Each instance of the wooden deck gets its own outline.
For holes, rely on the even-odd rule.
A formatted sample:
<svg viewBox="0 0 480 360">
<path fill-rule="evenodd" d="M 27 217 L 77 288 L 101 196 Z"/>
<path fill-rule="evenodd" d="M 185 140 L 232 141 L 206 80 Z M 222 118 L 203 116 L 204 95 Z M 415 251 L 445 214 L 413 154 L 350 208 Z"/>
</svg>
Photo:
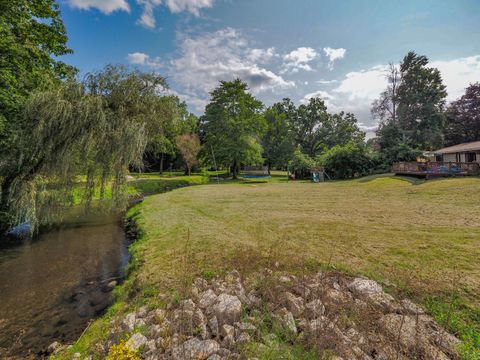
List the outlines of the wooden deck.
<svg viewBox="0 0 480 360">
<path fill-rule="evenodd" d="M 392 165 L 392 172 L 398 175 L 411 175 L 420 176 L 428 178 L 432 177 L 453 176 L 475 176 L 480 175 L 480 164 L 475 162 L 466 163 L 464 162 L 399 162 Z"/>
</svg>

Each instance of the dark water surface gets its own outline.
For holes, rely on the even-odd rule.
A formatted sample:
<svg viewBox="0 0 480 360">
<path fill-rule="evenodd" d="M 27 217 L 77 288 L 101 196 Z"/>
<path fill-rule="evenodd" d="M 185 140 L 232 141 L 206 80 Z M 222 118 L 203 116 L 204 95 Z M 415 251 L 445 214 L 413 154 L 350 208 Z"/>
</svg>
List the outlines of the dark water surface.
<svg viewBox="0 0 480 360">
<path fill-rule="evenodd" d="M 129 259 L 128 244 L 120 218 L 116 216 L 101 216 L 42 234 L 34 241 L 28 241 L 18 246 L 6 249 L 0 249 L 0 358 L 10 357 L 21 358 L 42 358 L 42 351 L 54 341 L 65 342 L 72 342 L 80 335 L 91 319 L 103 313 L 112 300 L 111 289 L 107 284 L 122 277 Z"/>
</svg>

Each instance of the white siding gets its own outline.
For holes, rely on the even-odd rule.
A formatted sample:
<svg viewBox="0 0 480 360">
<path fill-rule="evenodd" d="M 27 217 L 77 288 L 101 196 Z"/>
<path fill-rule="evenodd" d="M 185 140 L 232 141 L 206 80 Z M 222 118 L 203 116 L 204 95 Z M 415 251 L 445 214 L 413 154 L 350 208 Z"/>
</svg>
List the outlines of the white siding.
<svg viewBox="0 0 480 360">
<path fill-rule="evenodd" d="M 444 154 L 443 157 L 443 161 L 448 162 L 455 162 L 457 161 L 456 154 L 454 153 L 452 154 Z M 461 161 L 463 161 L 462 159 Z"/>
</svg>

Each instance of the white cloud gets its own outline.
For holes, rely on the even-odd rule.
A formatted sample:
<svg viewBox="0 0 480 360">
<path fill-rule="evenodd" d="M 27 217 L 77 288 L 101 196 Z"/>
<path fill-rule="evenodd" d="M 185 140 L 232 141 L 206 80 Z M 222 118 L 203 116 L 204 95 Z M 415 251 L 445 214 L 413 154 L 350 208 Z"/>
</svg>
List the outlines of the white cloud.
<svg viewBox="0 0 480 360">
<path fill-rule="evenodd" d="M 185 11 L 189 12 L 199 17 L 199 10 L 203 8 L 208 8 L 213 6 L 213 0 L 166 0 L 166 5 L 172 13 L 177 13 Z"/>
<path fill-rule="evenodd" d="M 465 93 L 465 89 L 470 83 L 474 83 L 480 81 L 480 55 L 445 61 L 434 61 L 430 63 L 430 66 L 438 68 L 440 70 L 444 84 L 447 86 L 448 97 L 447 98 L 448 101 L 453 101 L 459 98 Z"/>
<path fill-rule="evenodd" d="M 366 102 L 369 107 L 371 103 L 386 87 L 387 83 L 386 76 L 387 66 L 383 65 L 378 65 L 369 69 L 346 73 L 345 77 L 333 91 L 340 94 L 350 101 L 355 101 Z"/>
<path fill-rule="evenodd" d="M 339 81 L 335 79 L 331 80 L 325 80 L 321 79 L 321 80 L 316 81 L 316 83 L 321 84 L 332 84 L 337 82 Z"/>
<path fill-rule="evenodd" d="M 370 113 L 371 104 L 387 86 L 387 81 L 386 76 L 388 69 L 388 65 L 379 65 L 366 69 L 347 73 L 344 78 L 339 81 L 337 86 L 328 91 L 321 90 L 305 95 L 301 102 L 305 103 L 311 97 L 322 97 L 331 111 L 337 112 L 342 110 L 356 114 L 361 129 L 368 132 L 374 131 L 377 126 L 371 118 Z M 443 82 L 446 86 L 448 94 L 447 101 L 452 101 L 457 99 L 464 94 L 466 87 L 471 83 L 480 81 L 480 55 L 473 56 L 449 60 L 443 60 L 431 61 L 428 66 L 438 68 L 442 76 Z M 318 83 L 325 86 L 331 86 L 335 81 L 328 81 L 320 80 Z"/>
<path fill-rule="evenodd" d="M 296 83 L 284 79 L 273 71 L 262 66 L 257 62 L 259 54 L 273 54 L 273 49 L 255 49 L 250 47 L 250 42 L 246 36 L 239 31 L 231 28 L 227 28 L 212 32 L 203 33 L 193 37 L 180 34 L 180 49 L 177 57 L 170 62 L 168 73 L 177 85 L 181 86 L 183 94 L 193 99 L 202 99 L 196 103 L 201 105 L 208 95 L 222 80 L 232 80 L 238 77 L 248 84 L 253 94 L 269 91 L 275 92 L 294 87 Z M 204 110 L 197 107 L 199 111 Z"/>
<path fill-rule="evenodd" d="M 303 99 L 299 102 L 303 103 L 307 103 L 311 98 L 320 98 L 323 100 L 330 100 L 334 98 L 331 94 L 326 91 L 320 90 L 313 92 L 305 95 Z"/>
<path fill-rule="evenodd" d="M 265 49 L 257 48 L 251 49 L 247 59 L 251 60 L 253 62 L 263 63 L 267 63 L 274 57 L 278 56 L 278 53 L 277 55 L 275 49 L 276 48 L 273 47 Z"/>
<path fill-rule="evenodd" d="M 360 129 L 361 130 L 367 132 L 375 132 L 378 128 L 378 124 L 371 125 L 367 125 L 362 122 L 358 122 L 358 126 Z"/>
<path fill-rule="evenodd" d="M 143 11 L 141 16 L 138 21 L 140 25 L 149 28 L 153 28 L 156 26 L 156 22 L 154 14 L 155 8 L 162 5 L 168 8 L 170 12 L 174 13 L 187 12 L 192 14 L 196 16 L 200 16 L 200 10 L 203 8 L 208 8 L 213 6 L 214 0 L 137 0 L 137 3 L 143 7 Z"/>
<path fill-rule="evenodd" d="M 149 59 L 149 55 L 145 54 L 146 53 L 134 52 L 136 53 L 131 53 L 127 55 L 127 61 L 132 64 L 140 65 L 144 65 Z"/>
<path fill-rule="evenodd" d="M 162 4 L 162 0 L 137 0 L 138 4 L 143 6 L 143 11 L 141 16 L 138 22 L 141 25 L 148 28 L 154 28 L 156 24 L 156 22 L 154 14 L 154 8 Z"/>
<path fill-rule="evenodd" d="M 104 13 L 109 14 L 115 11 L 123 11 L 130 12 L 130 6 L 126 0 L 68 0 L 68 4 L 73 7 L 84 10 L 88 10 L 92 8 L 95 8 Z"/>
<path fill-rule="evenodd" d="M 337 48 L 337 49 L 329 47 L 324 47 L 323 50 L 325 54 L 329 59 L 328 68 L 333 71 L 335 61 L 342 59 L 343 59 L 346 53 L 346 49 L 342 48 Z"/>
<path fill-rule="evenodd" d="M 135 52 L 127 55 L 127 60 L 130 64 L 137 65 L 147 66 L 153 68 L 158 68 L 162 67 L 162 63 L 160 62 L 159 58 L 155 58 L 153 59 L 147 54 L 139 52 Z"/>
<path fill-rule="evenodd" d="M 317 58 L 318 54 L 313 48 L 307 47 L 299 47 L 284 56 L 284 61 L 282 73 L 288 72 L 295 73 L 301 70 L 310 71 L 314 71 L 309 64 L 312 61 Z"/>
</svg>

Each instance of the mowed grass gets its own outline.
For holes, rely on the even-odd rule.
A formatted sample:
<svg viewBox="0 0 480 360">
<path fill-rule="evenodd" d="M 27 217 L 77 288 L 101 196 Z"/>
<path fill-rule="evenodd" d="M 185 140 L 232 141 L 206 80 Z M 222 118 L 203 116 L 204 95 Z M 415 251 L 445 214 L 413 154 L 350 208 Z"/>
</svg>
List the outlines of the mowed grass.
<svg viewBox="0 0 480 360">
<path fill-rule="evenodd" d="M 149 240 L 144 245 L 145 256 L 163 255 L 164 261 L 145 262 L 144 271 L 164 266 L 168 267 L 181 255 L 177 252 L 188 240 L 190 249 L 196 249 L 195 256 L 209 257 L 208 265 L 214 269 L 233 253 L 242 248 L 267 257 L 274 250 L 283 264 L 295 266 L 297 261 L 324 263 L 372 275 L 388 283 L 411 282 L 410 286 L 420 288 L 425 292 L 445 290 L 451 285 L 480 294 L 480 179 L 476 178 L 434 180 L 425 182 L 385 176 L 349 181 L 315 184 L 304 182 L 257 184 L 227 184 L 190 187 L 147 198 L 141 210 L 140 223 Z M 165 250 L 173 251 L 172 256 L 166 256 Z"/>
<path fill-rule="evenodd" d="M 178 189 L 172 192 L 148 197 L 136 211 L 139 224 L 144 231 L 143 240 L 134 246 L 135 257 L 140 263 L 135 273 L 135 286 L 139 298 L 146 302 L 160 291 L 177 288 L 181 279 L 201 274 L 210 276 L 232 268 L 242 271 L 254 270 L 264 266 L 274 266 L 292 271 L 316 270 L 320 267 L 331 267 L 357 274 L 364 274 L 382 282 L 389 291 L 423 302 L 431 312 L 451 330 L 470 342 L 472 352 L 480 343 L 480 178 L 439 179 L 426 181 L 384 175 L 353 180 L 315 184 L 308 182 L 233 183 L 212 184 Z"/>
<path fill-rule="evenodd" d="M 463 359 L 480 360 L 480 178 L 441 179 L 428 181 L 384 175 L 351 180 L 314 184 L 310 182 L 287 182 L 285 174 L 279 173 L 259 183 L 254 180 L 209 180 L 205 173 L 189 177 L 177 174 L 134 174 L 129 191 L 150 194 L 176 189 L 162 194 L 147 196 L 144 202 L 129 210 L 129 216 L 137 221 L 132 223 L 139 230 L 139 240 L 131 246 L 132 259 L 129 265 L 128 279 L 115 289 L 116 302 L 104 316 L 93 323 L 72 348 L 56 357 L 68 359 L 77 351 L 85 355 L 94 353 L 98 342 L 107 339 L 112 318 L 145 304 L 152 308 L 165 305 L 159 294 L 168 294 L 177 300 L 185 296 L 193 278 L 199 275 L 209 278 L 235 268 L 244 274 L 265 267 L 296 272 L 315 271 L 321 268 L 334 268 L 354 274 L 363 274 L 380 281 L 387 290 L 401 297 L 408 297 L 424 304 L 431 315 L 465 341 L 460 349 Z M 316 355 L 285 342 L 282 358 L 314 359 Z"/>
</svg>

